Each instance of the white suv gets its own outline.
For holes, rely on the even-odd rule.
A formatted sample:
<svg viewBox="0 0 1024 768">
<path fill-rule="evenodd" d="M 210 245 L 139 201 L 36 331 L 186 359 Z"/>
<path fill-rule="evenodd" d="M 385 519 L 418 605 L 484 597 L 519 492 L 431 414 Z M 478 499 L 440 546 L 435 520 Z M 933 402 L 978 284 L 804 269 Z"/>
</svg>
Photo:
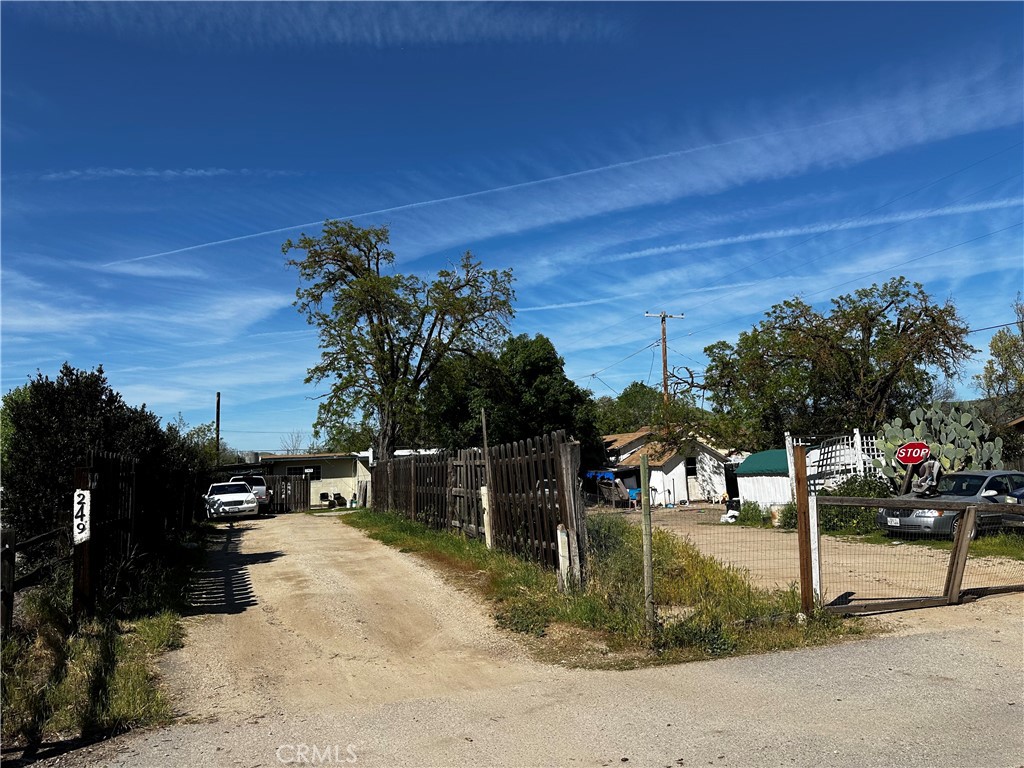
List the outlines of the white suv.
<svg viewBox="0 0 1024 768">
<path fill-rule="evenodd" d="M 258 502 L 259 512 L 265 512 L 269 510 L 270 500 L 270 494 L 267 483 L 264 477 L 259 475 L 239 475 L 231 478 L 229 482 L 244 482 L 250 487 Z"/>
</svg>

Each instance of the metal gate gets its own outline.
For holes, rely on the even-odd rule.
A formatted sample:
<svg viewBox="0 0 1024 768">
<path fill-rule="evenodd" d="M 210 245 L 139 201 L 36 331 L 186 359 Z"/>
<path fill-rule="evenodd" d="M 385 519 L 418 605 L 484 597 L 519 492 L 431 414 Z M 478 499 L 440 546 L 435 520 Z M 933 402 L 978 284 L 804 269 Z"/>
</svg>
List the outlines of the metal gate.
<svg viewBox="0 0 1024 768">
<path fill-rule="evenodd" d="M 977 516 L 977 506 L 959 502 L 919 499 L 875 499 L 848 497 L 816 497 L 810 503 L 811 572 L 816 598 L 825 610 L 842 614 L 887 611 L 955 604 L 966 598 L 1011 591 L 1024 591 L 1024 561 L 993 562 L 988 558 L 969 558 Z M 818 528 L 818 506 L 827 504 L 832 506 L 896 509 L 923 509 L 960 512 L 963 516 L 950 551 L 912 545 L 902 540 L 894 540 L 887 545 L 858 542 L 847 537 L 821 537 Z M 985 512 L 1004 512 L 1020 514 L 1020 506 L 1004 504 L 986 504 Z M 845 559 L 857 552 L 856 562 Z"/>
</svg>

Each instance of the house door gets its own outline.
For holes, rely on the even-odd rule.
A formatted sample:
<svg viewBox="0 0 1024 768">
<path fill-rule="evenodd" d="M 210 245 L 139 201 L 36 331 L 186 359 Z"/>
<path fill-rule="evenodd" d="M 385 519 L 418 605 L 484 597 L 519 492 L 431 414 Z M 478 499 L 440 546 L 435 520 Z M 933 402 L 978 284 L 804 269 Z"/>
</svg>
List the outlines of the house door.
<svg viewBox="0 0 1024 768">
<path fill-rule="evenodd" d="M 739 495 L 738 480 L 735 472 L 736 466 L 730 462 L 725 465 L 725 475 L 726 491 L 730 499 L 738 499 Z"/>
<path fill-rule="evenodd" d="M 689 457 L 685 458 L 686 466 L 687 497 L 691 502 L 703 498 L 704 494 L 701 490 L 697 475 L 697 461 L 696 457 Z"/>
</svg>

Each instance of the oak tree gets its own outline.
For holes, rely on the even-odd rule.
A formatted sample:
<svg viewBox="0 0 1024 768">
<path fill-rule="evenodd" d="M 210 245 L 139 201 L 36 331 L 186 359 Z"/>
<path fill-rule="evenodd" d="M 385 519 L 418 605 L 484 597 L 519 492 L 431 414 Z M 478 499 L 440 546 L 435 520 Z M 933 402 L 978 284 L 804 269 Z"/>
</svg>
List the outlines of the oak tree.
<svg viewBox="0 0 1024 768">
<path fill-rule="evenodd" d="M 951 301 L 938 304 L 917 284 L 898 276 L 881 285 L 875 285 L 832 299 L 830 311 L 819 312 L 797 297 L 773 306 L 759 325 L 740 335 L 736 343 L 719 342 L 704 349 L 709 361 L 704 381 L 722 432 L 730 443 L 757 450 L 780 446 L 786 430 L 799 434 L 833 434 L 856 427 L 872 429 L 923 402 L 930 402 L 941 380 L 958 376 L 976 350 L 966 342 L 968 327 Z"/>
<path fill-rule="evenodd" d="M 389 248 L 389 227 L 358 227 L 350 221 L 327 220 L 319 236 L 302 235 L 283 244 L 283 253 L 301 252 L 303 257 L 289 259 L 287 263 L 298 270 L 301 281 L 295 304 L 319 333 L 320 361 L 308 370 L 307 383 L 330 382 L 330 389 L 320 402 L 316 430 L 330 434 L 332 424 L 341 424 L 363 417 L 371 419 L 375 430 L 374 447 L 383 459 L 392 456 L 404 423 L 415 419 L 420 391 L 438 365 L 453 356 L 470 354 L 497 345 L 506 337 L 513 314 L 512 270 L 487 270 L 468 252 L 428 282 L 414 274 L 403 274 L 394 270 L 395 255 Z"/>
</svg>

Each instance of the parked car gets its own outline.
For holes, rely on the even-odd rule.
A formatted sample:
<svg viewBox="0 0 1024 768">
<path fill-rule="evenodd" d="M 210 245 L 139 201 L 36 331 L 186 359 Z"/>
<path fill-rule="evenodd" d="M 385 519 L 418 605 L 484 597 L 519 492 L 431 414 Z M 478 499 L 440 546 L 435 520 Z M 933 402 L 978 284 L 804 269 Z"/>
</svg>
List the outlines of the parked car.
<svg viewBox="0 0 1024 768">
<path fill-rule="evenodd" d="M 269 510 L 270 500 L 271 496 L 268 489 L 268 485 L 264 477 L 260 475 L 240 475 L 231 477 L 230 482 L 244 482 L 250 487 L 258 502 L 260 512 L 265 512 Z"/>
<path fill-rule="evenodd" d="M 212 483 L 205 497 L 209 518 L 239 517 L 258 514 L 259 504 L 256 496 L 245 482 Z"/>
<path fill-rule="evenodd" d="M 1012 472 L 993 470 L 980 471 L 963 471 L 942 475 L 931 493 L 911 493 L 896 498 L 910 500 L 934 500 L 963 502 L 978 505 L 975 529 L 970 534 L 972 538 L 980 532 L 998 529 L 1004 525 L 1024 521 L 1024 515 L 1006 515 L 999 511 L 986 511 L 985 506 L 990 503 L 1015 503 L 1014 492 L 1024 490 L 1024 472 Z M 962 515 L 960 511 L 929 509 L 902 509 L 880 508 L 876 517 L 877 526 L 887 532 L 913 533 L 954 537 Z"/>
</svg>

